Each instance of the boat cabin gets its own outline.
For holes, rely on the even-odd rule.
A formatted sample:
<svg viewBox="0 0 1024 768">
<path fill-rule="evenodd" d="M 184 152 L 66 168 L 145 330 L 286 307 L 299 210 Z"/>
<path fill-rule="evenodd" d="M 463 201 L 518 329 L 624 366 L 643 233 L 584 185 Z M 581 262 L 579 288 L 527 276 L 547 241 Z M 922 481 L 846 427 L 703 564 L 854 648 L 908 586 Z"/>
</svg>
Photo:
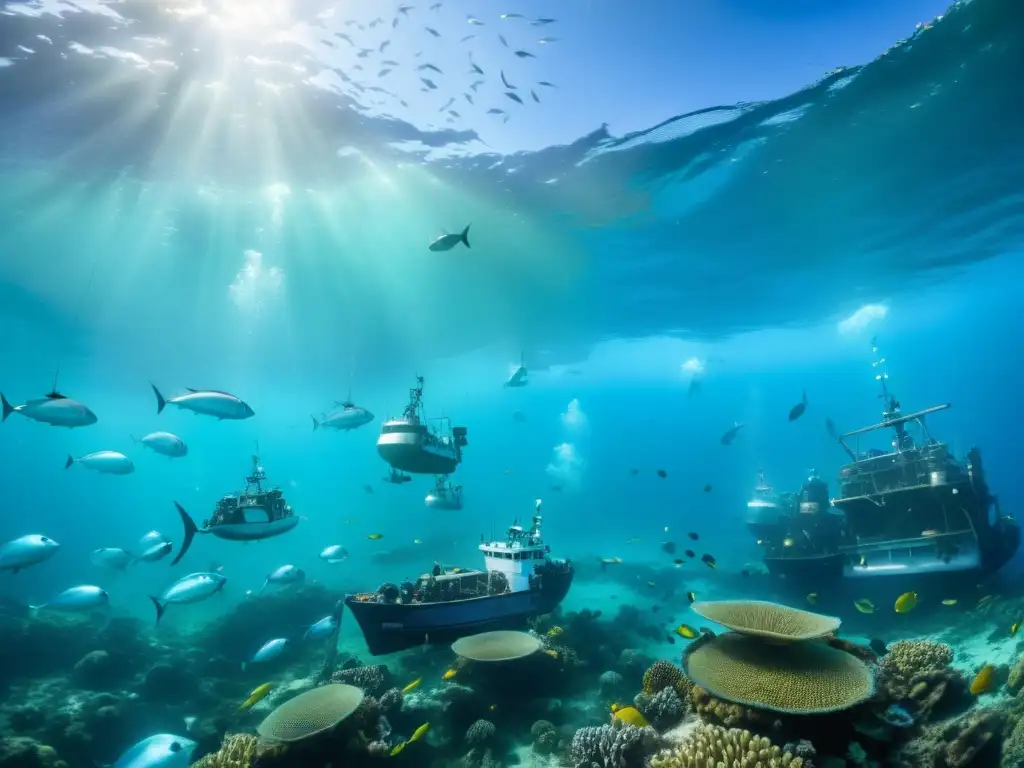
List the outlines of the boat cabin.
<svg viewBox="0 0 1024 768">
<path fill-rule="evenodd" d="M 512 592 L 528 590 L 530 586 L 530 578 L 534 571 L 536 565 L 544 563 L 551 548 L 542 542 L 540 528 L 542 520 L 540 513 L 540 502 L 538 501 L 531 528 L 527 531 L 521 526 L 515 523 L 508 528 L 506 541 L 482 542 L 478 548 L 484 554 L 485 566 L 488 571 L 503 573 L 508 580 Z"/>
</svg>

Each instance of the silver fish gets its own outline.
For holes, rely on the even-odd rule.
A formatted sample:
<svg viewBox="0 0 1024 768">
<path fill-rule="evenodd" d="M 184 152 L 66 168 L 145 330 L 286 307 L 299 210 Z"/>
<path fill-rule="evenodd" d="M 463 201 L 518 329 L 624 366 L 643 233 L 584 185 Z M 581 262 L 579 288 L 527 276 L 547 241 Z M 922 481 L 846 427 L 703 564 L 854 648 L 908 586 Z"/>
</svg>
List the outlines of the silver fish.
<svg viewBox="0 0 1024 768">
<path fill-rule="evenodd" d="M 83 585 L 70 588 L 60 593 L 47 603 L 37 606 L 29 606 L 33 613 L 45 609 L 66 612 L 76 612 L 91 611 L 109 607 L 109 594 L 98 586 L 88 585 Z"/>
<path fill-rule="evenodd" d="M 500 19 L 505 20 L 516 18 L 526 18 L 522 14 L 514 13 L 507 13 L 501 14 Z"/>
<path fill-rule="evenodd" d="M 189 388 L 185 394 L 166 399 L 155 386 L 150 384 L 157 399 L 158 415 L 169 404 L 200 414 L 212 416 L 221 419 L 246 419 L 255 415 L 251 407 L 239 398 L 229 393 L 213 390 L 198 390 Z"/>
<path fill-rule="evenodd" d="M 144 562 L 156 562 L 164 558 L 171 552 L 173 545 L 168 539 L 151 545 L 144 549 L 135 559 Z"/>
<path fill-rule="evenodd" d="M 6 420 L 12 413 L 18 413 L 32 420 L 54 426 L 71 428 L 88 426 L 97 422 L 97 418 L 93 412 L 83 404 L 52 391 L 44 397 L 35 399 L 18 406 L 12 406 L 0 392 L 0 406 L 2 406 L 2 422 Z"/>
<path fill-rule="evenodd" d="M 60 546 L 57 542 L 45 536 L 38 534 L 30 534 L 10 541 L 0 546 L 0 571 L 9 570 L 15 575 L 22 569 L 43 562 L 56 554 Z"/>
<path fill-rule="evenodd" d="M 320 421 L 315 417 L 311 416 L 314 431 L 322 427 L 347 431 L 355 429 L 371 422 L 375 418 L 373 413 L 364 408 L 357 406 L 350 402 L 339 403 L 340 409 L 321 415 Z"/>
<path fill-rule="evenodd" d="M 549 18 L 540 18 L 530 23 L 534 26 L 543 26 L 552 23 L 554 23 L 558 20 Z"/>
<path fill-rule="evenodd" d="M 276 658 L 284 651 L 288 644 L 288 640 L 284 638 L 276 638 L 264 644 L 254 655 L 250 663 L 260 663 L 270 661 Z M 243 672 L 248 664 L 247 663 L 243 662 L 242 666 Z"/>
<path fill-rule="evenodd" d="M 471 225 L 467 225 L 461 233 L 444 233 L 431 242 L 429 246 L 429 250 L 437 252 L 450 250 L 461 242 L 469 249 L 470 245 L 468 238 L 468 233 Z"/>
<path fill-rule="evenodd" d="M 438 38 L 442 35 L 436 30 L 432 28 L 428 27 L 424 27 L 427 32 L 428 32 L 435 37 Z"/>
<path fill-rule="evenodd" d="M 179 437 L 169 432 L 158 431 L 148 434 L 137 441 L 155 452 L 165 456 L 175 458 L 184 457 L 188 452 L 188 448 L 185 442 Z"/>
<path fill-rule="evenodd" d="M 193 604 L 204 600 L 221 591 L 226 583 L 226 577 L 218 573 L 207 573 L 201 572 L 188 575 L 178 580 L 167 589 L 159 598 L 150 596 L 156 610 L 156 622 L 159 623 L 168 605 L 173 604 Z"/>
<path fill-rule="evenodd" d="M 303 570 L 291 564 L 279 567 L 275 571 L 268 575 L 258 594 L 262 594 L 265 589 L 271 584 L 282 586 L 289 585 L 301 582 L 305 580 L 305 574 Z"/>
<path fill-rule="evenodd" d="M 309 627 L 303 637 L 304 640 L 309 639 L 319 639 L 328 636 L 333 633 L 337 626 L 337 622 L 333 614 L 325 617 Z"/>
<path fill-rule="evenodd" d="M 348 552 L 342 545 L 331 545 L 324 548 L 319 555 L 320 558 L 330 564 L 335 564 L 343 561 L 348 558 Z"/>
<path fill-rule="evenodd" d="M 535 102 L 540 103 L 540 100 L 538 96 L 535 92 L 535 91 L 531 89 L 530 92 L 531 97 L 532 97 Z"/>
<path fill-rule="evenodd" d="M 484 26 L 485 24 L 484 22 L 472 16 L 467 16 L 467 22 L 469 25 L 480 26 Z"/>
<path fill-rule="evenodd" d="M 117 451 L 104 450 L 88 454 L 77 459 L 69 455 L 64 466 L 65 470 L 77 463 L 100 473 L 120 475 L 126 475 L 134 472 L 134 465 L 128 457 Z"/>
<path fill-rule="evenodd" d="M 129 564 L 133 562 L 135 558 L 127 551 L 121 548 L 101 548 L 92 551 L 90 555 L 90 560 L 95 565 L 121 571 L 125 570 Z"/>
<path fill-rule="evenodd" d="M 189 739 L 170 734 L 157 734 L 143 739 L 120 756 L 111 768 L 188 768 L 192 754 L 198 745 Z"/>
</svg>

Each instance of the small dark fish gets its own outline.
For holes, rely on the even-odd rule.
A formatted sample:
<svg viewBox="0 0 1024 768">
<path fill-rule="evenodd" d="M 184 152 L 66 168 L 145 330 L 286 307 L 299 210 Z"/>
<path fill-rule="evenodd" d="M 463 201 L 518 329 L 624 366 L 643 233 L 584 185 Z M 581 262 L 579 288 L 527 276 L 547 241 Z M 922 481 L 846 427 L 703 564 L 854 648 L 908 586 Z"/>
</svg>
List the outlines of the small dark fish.
<svg viewBox="0 0 1024 768">
<path fill-rule="evenodd" d="M 706 484 L 703 488 L 703 492 L 707 493 L 712 492 L 713 488 L 711 484 Z"/>
<path fill-rule="evenodd" d="M 321 42 L 325 45 L 333 49 L 337 48 L 336 44 L 331 41 L 327 40 L 322 40 Z"/>
<path fill-rule="evenodd" d="M 399 62 L 392 60 L 384 60 L 380 62 L 382 66 L 394 67 L 399 66 Z"/>
<path fill-rule="evenodd" d="M 378 74 L 378 77 L 383 77 L 392 72 L 392 69 L 388 68 L 383 68 L 385 69 L 380 70 Z"/>
<path fill-rule="evenodd" d="M 676 543 L 668 541 L 661 544 L 661 550 L 668 554 L 675 554 L 676 550 Z"/>
<path fill-rule="evenodd" d="M 693 550 L 687 549 L 684 553 L 687 557 L 691 558 L 691 559 L 695 557 L 695 553 Z"/>
<path fill-rule="evenodd" d="M 486 73 L 475 63 L 471 61 L 471 73 L 482 75 Z"/>
<path fill-rule="evenodd" d="M 691 604 L 696 601 L 696 593 L 692 591 L 686 592 L 687 601 Z"/>
<path fill-rule="evenodd" d="M 499 34 L 498 36 L 499 40 L 505 48 L 509 47 L 507 42 L 505 38 L 501 35 Z"/>
<path fill-rule="evenodd" d="M 872 638 L 869 643 L 869 647 L 877 654 L 880 656 L 884 656 L 888 650 L 887 644 L 885 641 L 878 638 Z"/>
<path fill-rule="evenodd" d="M 434 11 L 438 10 L 444 5 L 440 2 L 436 2 L 429 7 L 429 10 Z"/>
<path fill-rule="evenodd" d="M 657 469 L 656 473 L 659 477 L 663 479 L 667 478 L 667 473 L 666 471 L 662 469 Z"/>
<path fill-rule="evenodd" d="M 461 119 L 461 116 L 457 111 L 453 110 L 448 110 L 448 114 L 457 119 Z"/>
<path fill-rule="evenodd" d="M 667 634 L 666 637 L 667 642 L 674 645 L 675 644 L 675 640 L 672 636 L 671 634 Z"/>
<path fill-rule="evenodd" d="M 684 564 L 685 561 L 681 559 L 677 558 L 673 560 L 673 563 L 678 566 Z"/>
<path fill-rule="evenodd" d="M 791 408 L 788 415 L 789 421 L 794 421 L 801 417 L 805 411 L 808 403 L 805 390 L 802 394 L 802 400 Z"/>
<path fill-rule="evenodd" d="M 530 94 L 533 99 L 536 103 L 540 103 L 540 100 L 535 91 L 531 89 Z"/>
<path fill-rule="evenodd" d="M 335 33 L 335 36 L 340 39 L 344 40 L 354 47 L 355 43 L 350 36 L 344 33 Z"/>
<path fill-rule="evenodd" d="M 382 42 L 378 49 L 379 53 L 383 54 L 388 46 L 391 44 L 391 40 L 386 40 Z"/>
<path fill-rule="evenodd" d="M 470 85 L 471 90 L 473 90 L 475 94 L 480 85 L 481 85 L 485 82 L 481 80 L 482 81 L 476 81 Z"/>
<path fill-rule="evenodd" d="M 550 82 L 546 81 L 538 81 L 538 85 L 551 88 L 556 88 L 558 87 L 554 84 Z"/>
<path fill-rule="evenodd" d="M 523 104 L 522 99 L 516 94 L 511 92 L 507 92 L 503 95 L 520 104 Z"/>
<path fill-rule="evenodd" d="M 438 31 L 432 28 L 428 27 L 423 28 L 436 38 L 439 38 L 441 35 Z"/>
<path fill-rule="evenodd" d="M 399 21 L 398 17 L 395 17 L 392 22 L 392 28 L 394 29 L 398 27 Z"/>
<path fill-rule="evenodd" d="M 736 436 L 743 427 L 743 424 L 738 423 L 723 434 L 720 440 L 721 444 L 726 445 L 730 445 Z"/>
<path fill-rule="evenodd" d="M 836 426 L 830 418 L 826 417 L 825 421 L 825 425 L 826 431 L 830 438 L 837 441 L 839 440 L 839 438 Z"/>
<path fill-rule="evenodd" d="M 508 113 L 504 112 L 506 111 L 499 108 L 492 108 L 487 111 L 487 114 L 499 114 L 504 115 Z"/>
<path fill-rule="evenodd" d="M 461 38 L 460 43 L 464 43 L 476 37 L 476 34 L 471 34 Z"/>
<path fill-rule="evenodd" d="M 441 70 L 435 65 L 428 63 L 417 66 L 417 71 L 431 70 L 439 74 L 443 74 L 442 70 Z"/>
<path fill-rule="evenodd" d="M 373 52 L 373 49 L 361 49 L 357 54 L 357 58 L 366 58 L 369 54 Z"/>
<path fill-rule="evenodd" d="M 749 578 L 750 576 L 750 572 L 748 569 L 745 569 L 741 570 L 740 574 L 742 578 Z"/>
<path fill-rule="evenodd" d="M 368 484 L 363 484 L 363 489 L 366 493 L 370 494 L 374 494 L 374 490 L 372 486 Z"/>
<path fill-rule="evenodd" d="M 630 470 L 630 475 L 635 476 L 639 473 L 639 469 L 637 468 L 633 468 L 631 469 Z"/>
<path fill-rule="evenodd" d="M 536 58 L 536 56 L 526 51 L 521 50 L 517 50 L 513 52 L 517 57 L 522 58 Z"/>
<path fill-rule="evenodd" d="M 717 567 L 717 562 L 713 555 L 706 554 L 701 557 L 701 560 L 704 564 L 713 569 Z"/>
<path fill-rule="evenodd" d="M 695 541 L 699 540 L 699 535 L 695 532 L 688 532 L 687 536 L 692 540 Z"/>
<path fill-rule="evenodd" d="M 452 97 L 438 110 L 439 113 L 446 111 L 454 102 L 456 98 Z"/>
<path fill-rule="evenodd" d="M 556 22 L 556 19 L 546 18 L 540 18 L 530 23 L 534 26 L 541 26 Z"/>
<path fill-rule="evenodd" d="M 511 90 L 515 90 L 516 86 L 512 85 L 507 79 L 504 74 L 503 69 L 500 73 L 502 81 L 506 88 Z"/>
<path fill-rule="evenodd" d="M 420 78 L 426 87 L 431 90 L 437 89 L 438 86 L 431 80 L 426 78 Z"/>
<path fill-rule="evenodd" d="M 410 6 L 402 5 L 397 9 L 399 13 L 407 16 L 410 10 L 414 9 L 414 6 Z"/>
<path fill-rule="evenodd" d="M 371 30 L 380 24 L 383 23 L 383 19 L 378 17 L 372 20 L 368 25 Z"/>
</svg>

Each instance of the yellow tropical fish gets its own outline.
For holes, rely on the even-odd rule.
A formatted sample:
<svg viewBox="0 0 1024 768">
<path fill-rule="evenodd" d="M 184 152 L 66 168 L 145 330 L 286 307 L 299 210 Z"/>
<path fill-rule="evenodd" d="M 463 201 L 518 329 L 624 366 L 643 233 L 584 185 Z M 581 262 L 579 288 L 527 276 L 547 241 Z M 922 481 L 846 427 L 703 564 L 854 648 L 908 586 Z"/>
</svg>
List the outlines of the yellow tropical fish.
<svg viewBox="0 0 1024 768">
<path fill-rule="evenodd" d="M 429 730 L 430 726 L 429 722 L 420 726 L 415 730 L 410 738 L 409 737 L 408 743 L 414 742 L 419 740 L 424 737 Z"/>
<path fill-rule="evenodd" d="M 640 728 L 646 727 L 650 725 L 646 718 L 634 707 L 628 706 L 616 710 L 613 714 L 615 718 L 620 720 L 626 724 Z"/>
<path fill-rule="evenodd" d="M 1010 628 L 1010 633 L 1011 637 L 1015 636 L 1019 630 L 1021 626 L 1021 622 L 1019 621 L 1013 623 Z"/>
<path fill-rule="evenodd" d="M 443 674 L 442 679 L 445 680 L 449 680 L 455 677 L 457 673 L 457 670 L 453 668 L 450 668 Z"/>
<path fill-rule="evenodd" d="M 926 529 L 921 532 L 921 537 L 929 537 L 938 536 L 940 532 L 934 529 Z"/>
<path fill-rule="evenodd" d="M 811 592 L 806 597 L 807 601 L 812 605 L 816 605 L 818 600 L 818 593 Z"/>
<path fill-rule="evenodd" d="M 624 707 L 623 706 L 616 702 L 611 704 L 611 713 L 614 714 Z"/>
<path fill-rule="evenodd" d="M 379 533 L 371 533 L 366 536 L 367 539 L 372 540 L 379 540 L 383 538 L 383 534 Z"/>
<path fill-rule="evenodd" d="M 942 601 L 942 605 L 947 606 L 953 606 L 957 605 L 958 601 L 955 599 L 947 599 Z"/>
<path fill-rule="evenodd" d="M 977 696 L 989 690 L 992 684 L 995 670 L 994 666 L 990 664 L 986 664 L 977 674 L 970 686 L 970 694 Z"/>
<path fill-rule="evenodd" d="M 788 537 L 784 539 L 782 543 L 784 547 L 791 547 L 794 545 L 794 541 L 792 538 Z"/>
<path fill-rule="evenodd" d="M 404 749 L 406 745 L 405 741 L 394 746 L 390 752 L 390 756 L 395 756 L 401 753 Z"/>
<path fill-rule="evenodd" d="M 401 690 L 403 694 L 411 693 L 419 687 L 422 682 L 423 677 L 420 677 L 410 683 Z"/>
<path fill-rule="evenodd" d="M 908 613 L 915 608 L 918 602 L 918 594 L 912 591 L 904 593 L 897 598 L 894 604 L 894 608 L 895 612 L 902 614 Z"/>
<path fill-rule="evenodd" d="M 266 697 L 273 687 L 273 683 L 264 683 L 253 690 L 249 696 L 241 705 L 237 711 L 243 711 L 250 708 L 261 700 Z"/>
<path fill-rule="evenodd" d="M 698 637 L 699 633 L 694 629 L 688 625 L 684 624 L 681 624 L 673 630 L 680 636 L 686 639 L 694 639 Z"/>
<path fill-rule="evenodd" d="M 551 627 L 546 633 L 547 637 L 552 638 L 557 637 L 565 632 L 562 627 L 556 625 Z"/>
<path fill-rule="evenodd" d="M 855 608 L 860 612 L 866 614 L 872 614 L 875 610 L 874 604 L 868 599 L 865 598 L 854 601 Z"/>
<path fill-rule="evenodd" d="M 558 652 L 552 649 L 545 649 L 543 652 L 551 657 L 556 659 L 560 658 Z"/>
</svg>

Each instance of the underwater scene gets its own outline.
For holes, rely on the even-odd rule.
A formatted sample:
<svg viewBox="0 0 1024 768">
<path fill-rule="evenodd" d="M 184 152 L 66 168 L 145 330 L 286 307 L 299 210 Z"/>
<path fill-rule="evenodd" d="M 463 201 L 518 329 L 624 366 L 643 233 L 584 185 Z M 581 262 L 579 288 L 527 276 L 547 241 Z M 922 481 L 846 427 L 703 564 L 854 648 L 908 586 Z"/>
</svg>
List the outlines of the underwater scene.
<svg viewBox="0 0 1024 768">
<path fill-rule="evenodd" d="M 1018 0 L 722 0 L 546 3 L 536 0 L 0 0 L 0 550 L 0 768 L 1024 768 L 1024 557 L 1017 515 L 1024 503 L 1019 464 L 1024 223 L 1024 12 Z"/>
</svg>

